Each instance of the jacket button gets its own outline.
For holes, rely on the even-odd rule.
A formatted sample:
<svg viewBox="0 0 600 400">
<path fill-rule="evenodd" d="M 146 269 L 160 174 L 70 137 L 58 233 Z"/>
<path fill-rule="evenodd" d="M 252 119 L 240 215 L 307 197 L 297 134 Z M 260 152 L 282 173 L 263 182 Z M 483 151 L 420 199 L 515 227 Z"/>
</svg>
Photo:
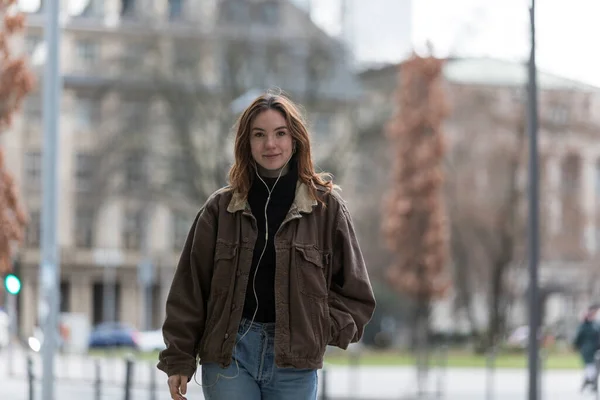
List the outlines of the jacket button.
<svg viewBox="0 0 600 400">
<path fill-rule="evenodd" d="M 229 335 L 227 332 L 224 337 L 226 338 L 224 339 L 228 339 Z"/>
</svg>

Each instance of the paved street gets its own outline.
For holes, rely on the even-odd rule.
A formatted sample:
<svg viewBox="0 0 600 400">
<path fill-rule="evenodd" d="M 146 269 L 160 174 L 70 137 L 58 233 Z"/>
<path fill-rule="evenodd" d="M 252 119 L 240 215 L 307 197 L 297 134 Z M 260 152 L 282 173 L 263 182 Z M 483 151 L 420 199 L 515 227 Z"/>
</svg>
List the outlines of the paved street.
<svg viewBox="0 0 600 400">
<path fill-rule="evenodd" d="M 328 383 L 330 398 L 335 399 L 348 399 L 348 390 L 356 390 L 356 399 L 411 399 L 410 383 L 414 372 L 404 368 L 365 368 L 360 370 L 360 379 L 356 381 L 349 379 L 354 376 L 345 368 L 331 369 Z M 486 400 L 484 370 L 450 370 L 448 376 L 447 394 L 442 397 L 447 400 Z M 594 395 L 580 396 L 575 389 L 579 382 L 579 375 L 570 371 L 547 373 L 545 380 L 545 390 L 542 400 L 566 400 L 582 398 L 593 399 Z M 499 371 L 497 376 L 495 400 L 526 400 L 526 375 L 524 371 Z M 94 399 L 93 385 L 88 382 L 66 381 L 58 381 L 56 391 L 56 399 Z M 11 379 L 3 376 L 0 380 L 0 397 L 13 400 L 28 400 L 26 382 L 23 378 Z M 123 398 L 123 387 L 111 385 L 103 389 L 102 400 Z M 132 400 L 150 400 L 149 391 L 139 386 L 132 391 Z M 201 388 L 192 382 L 189 386 L 189 399 L 203 399 Z M 157 400 L 170 399 L 163 379 L 158 386 Z M 38 382 L 35 398 L 40 399 Z M 349 385 L 357 382 L 359 386 L 353 388 Z"/>
<path fill-rule="evenodd" d="M 415 383 L 415 373 L 413 368 L 403 367 L 362 367 L 357 370 L 346 367 L 328 367 L 326 374 L 327 392 L 331 399 L 348 399 L 352 393 L 355 399 L 414 399 Z M 433 393 L 440 383 L 447 400 L 487 400 L 487 377 L 485 369 L 455 369 L 448 369 L 441 380 L 435 369 L 430 376 L 430 388 Z M 94 399 L 94 367 L 85 360 L 74 358 L 66 360 L 59 358 L 57 362 L 57 399 Z M 577 393 L 580 382 L 580 371 L 548 371 L 543 376 L 543 400 L 566 400 L 583 398 L 594 399 L 593 395 L 583 396 Z M 13 377 L 8 373 L 6 353 L 0 355 L 0 399 L 28 400 L 25 367 L 22 354 L 17 354 L 13 363 Z M 493 386 L 494 397 L 489 400 L 527 400 L 527 370 L 498 370 L 495 375 Z M 123 360 L 104 361 L 102 374 L 105 384 L 103 388 L 102 399 L 123 398 L 124 364 Z M 134 369 L 134 386 L 132 400 L 150 400 L 148 389 L 150 373 L 153 367 L 151 362 L 137 363 Z M 166 388 L 166 378 L 160 371 L 156 371 L 157 400 L 170 399 Z M 189 399 L 203 399 L 201 388 L 192 381 L 189 387 Z M 37 385 L 36 399 L 39 399 L 39 379 Z M 35 368 L 37 377 L 39 377 L 39 368 Z M 38 367 L 39 359 L 34 362 Z"/>
</svg>

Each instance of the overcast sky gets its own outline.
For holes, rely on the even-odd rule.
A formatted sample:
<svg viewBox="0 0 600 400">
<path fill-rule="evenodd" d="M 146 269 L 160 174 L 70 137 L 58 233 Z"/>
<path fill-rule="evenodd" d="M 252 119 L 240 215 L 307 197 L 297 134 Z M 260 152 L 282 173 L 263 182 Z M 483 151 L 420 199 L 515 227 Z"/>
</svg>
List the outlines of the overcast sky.
<svg viewBox="0 0 600 400">
<path fill-rule="evenodd" d="M 312 4 L 314 21 L 333 34 L 343 33 L 347 41 L 352 44 L 357 62 L 396 62 L 406 57 L 413 45 L 418 49 L 423 49 L 423 44 L 429 39 L 439 55 L 455 54 L 460 55 L 488 56 L 514 60 L 525 60 L 528 56 L 529 45 L 528 10 L 529 0 L 291 0 L 306 7 Z M 600 37 L 600 0 L 537 0 L 538 49 L 537 56 L 539 69 L 600 86 L 600 57 L 597 42 Z M 347 24 L 343 25 L 341 15 L 343 1 L 348 5 Z M 19 0 L 19 4 L 39 7 L 40 0 Z M 72 4 L 84 3 L 80 0 L 71 0 Z"/>
<path fill-rule="evenodd" d="M 429 38 L 440 56 L 451 52 L 465 55 L 488 56 L 514 60 L 526 60 L 529 51 L 528 0 L 506 0 L 500 1 L 474 0 L 347 0 L 350 5 L 349 25 L 355 29 L 345 31 L 354 44 L 356 58 L 360 61 L 397 61 L 404 58 L 411 42 L 419 49 L 423 49 L 423 43 Z M 597 43 L 600 38 L 600 0 L 537 0 L 538 67 L 546 71 L 600 86 L 600 54 Z M 315 21 L 334 34 L 340 33 L 340 0 L 312 0 Z"/>
</svg>

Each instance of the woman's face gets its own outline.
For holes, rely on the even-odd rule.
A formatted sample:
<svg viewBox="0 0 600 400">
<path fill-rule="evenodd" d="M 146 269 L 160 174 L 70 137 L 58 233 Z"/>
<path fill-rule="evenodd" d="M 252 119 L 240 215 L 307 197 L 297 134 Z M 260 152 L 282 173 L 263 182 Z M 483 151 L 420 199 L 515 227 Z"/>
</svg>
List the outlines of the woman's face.
<svg viewBox="0 0 600 400">
<path fill-rule="evenodd" d="M 251 125 L 250 139 L 251 155 L 258 165 L 259 173 L 264 176 L 269 177 L 277 177 L 281 171 L 282 175 L 286 173 L 289 168 L 287 164 L 293 153 L 293 139 L 286 122 L 282 114 L 275 110 L 269 109 L 258 114 Z M 285 165 L 285 170 L 281 170 Z"/>
</svg>

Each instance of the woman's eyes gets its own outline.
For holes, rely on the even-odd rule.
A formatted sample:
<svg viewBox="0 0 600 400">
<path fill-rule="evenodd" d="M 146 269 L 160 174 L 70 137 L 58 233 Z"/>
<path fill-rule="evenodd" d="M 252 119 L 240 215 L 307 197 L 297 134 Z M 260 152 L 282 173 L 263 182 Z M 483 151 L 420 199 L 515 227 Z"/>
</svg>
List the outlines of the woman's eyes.
<svg viewBox="0 0 600 400">
<path fill-rule="evenodd" d="M 264 137 L 266 133 L 257 131 L 257 132 L 254 133 L 254 137 Z M 278 131 L 276 134 L 276 135 L 281 137 L 286 135 L 288 133 L 285 131 Z"/>
</svg>

